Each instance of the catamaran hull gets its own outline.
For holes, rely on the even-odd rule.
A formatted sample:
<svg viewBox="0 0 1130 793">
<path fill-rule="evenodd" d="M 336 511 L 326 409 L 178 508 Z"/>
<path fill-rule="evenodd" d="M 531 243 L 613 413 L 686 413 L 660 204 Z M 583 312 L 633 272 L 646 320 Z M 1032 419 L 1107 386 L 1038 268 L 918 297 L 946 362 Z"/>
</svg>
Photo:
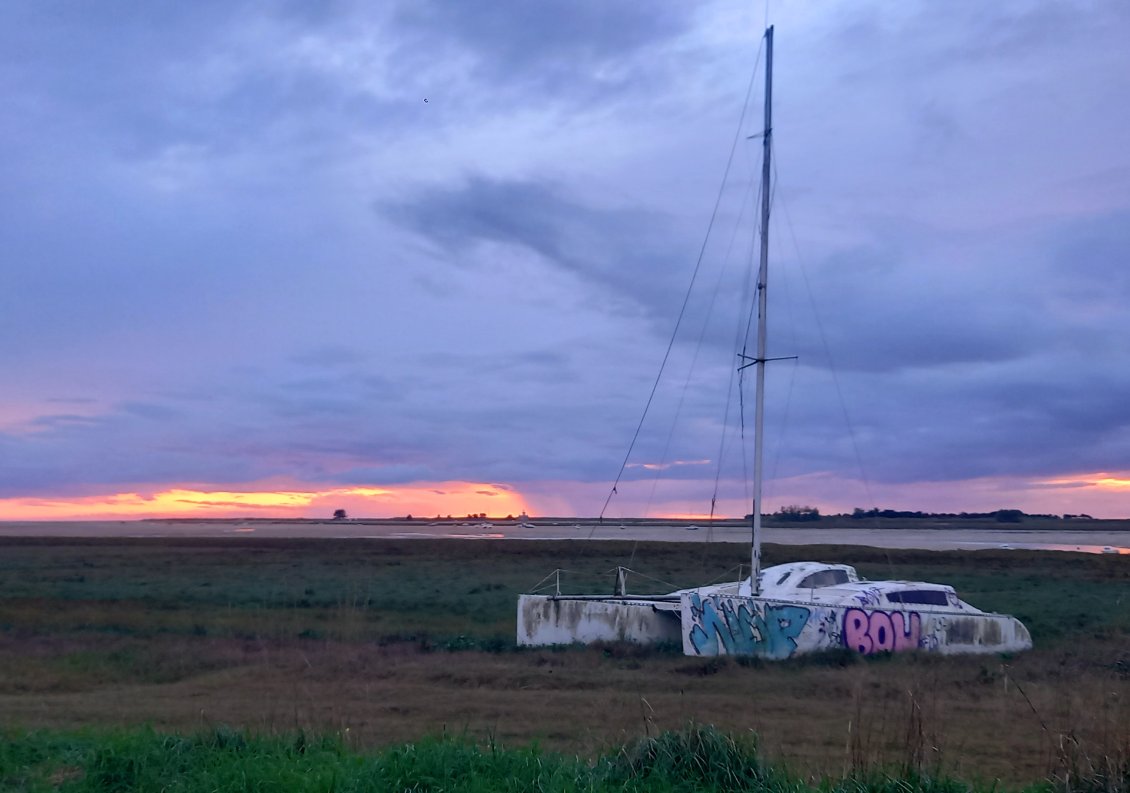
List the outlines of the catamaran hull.
<svg viewBox="0 0 1130 793">
<path fill-rule="evenodd" d="M 517 643 L 521 646 L 545 646 L 569 644 L 624 641 L 642 644 L 682 643 L 682 632 L 677 602 L 663 604 L 667 608 L 661 609 L 654 603 L 627 598 L 576 598 L 530 595 L 521 595 L 518 602 Z"/>
<path fill-rule="evenodd" d="M 567 596 L 521 596 L 518 606 L 518 645 L 535 646 L 618 641 L 641 643 L 680 642 L 687 656 L 753 656 L 774 659 L 844 647 L 866 654 L 915 650 L 947 654 L 1015 652 L 1032 648 L 1029 631 L 1012 616 L 936 608 L 884 608 L 866 604 L 833 606 L 753 597 L 683 593 L 678 604 L 619 597 L 572 599 Z"/>
</svg>

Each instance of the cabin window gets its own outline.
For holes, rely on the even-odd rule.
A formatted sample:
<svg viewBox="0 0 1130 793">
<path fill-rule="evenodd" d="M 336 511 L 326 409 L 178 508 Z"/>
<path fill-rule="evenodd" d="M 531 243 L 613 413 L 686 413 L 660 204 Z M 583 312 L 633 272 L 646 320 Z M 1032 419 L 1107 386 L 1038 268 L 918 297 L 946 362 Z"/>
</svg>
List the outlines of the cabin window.
<svg viewBox="0 0 1130 793">
<path fill-rule="evenodd" d="M 829 569 L 810 574 L 800 581 L 797 588 L 817 588 L 847 583 L 850 581 L 846 570 L 839 569 Z"/>
<path fill-rule="evenodd" d="M 947 605 L 947 592 L 938 590 L 909 590 L 900 592 L 890 592 L 886 594 L 887 601 L 894 603 L 902 603 L 932 605 L 938 605 L 943 606 Z"/>
<path fill-rule="evenodd" d="M 776 584 L 777 586 L 781 586 L 789 577 L 791 573 L 787 572 L 779 578 Z"/>
</svg>

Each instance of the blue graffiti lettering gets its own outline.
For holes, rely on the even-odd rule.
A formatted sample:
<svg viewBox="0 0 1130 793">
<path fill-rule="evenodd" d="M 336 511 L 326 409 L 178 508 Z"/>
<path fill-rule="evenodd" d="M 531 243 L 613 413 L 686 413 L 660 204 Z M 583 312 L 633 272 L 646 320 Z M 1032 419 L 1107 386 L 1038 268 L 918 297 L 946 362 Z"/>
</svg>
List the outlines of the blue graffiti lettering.
<svg viewBox="0 0 1130 793">
<path fill-rule="evenodd" d="M 690 596 L 690 613 L 692 625 L 688 633 L 689 643 L 699 655 L 733 654 L 762 656 L 776 659 L 790 657 L 797 647 L 797 638 L 804 628 L 811 613 L 809 608 L 787 605 L 773 605 L 758 601 L 718 596 L 701 597 L 697 592 Z"/>
</svg>

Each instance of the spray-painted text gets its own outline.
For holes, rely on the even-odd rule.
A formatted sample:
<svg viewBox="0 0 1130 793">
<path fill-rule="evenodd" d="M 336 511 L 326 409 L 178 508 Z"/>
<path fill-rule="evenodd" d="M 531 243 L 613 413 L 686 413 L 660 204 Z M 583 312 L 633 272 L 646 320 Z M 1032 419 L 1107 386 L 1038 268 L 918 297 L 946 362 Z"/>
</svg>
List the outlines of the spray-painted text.
<svg viewBox="0 0 1130 793">
<path fill-rule="evenodd" d="M 714 596 L 700 597 L 697 593 L 690 596 L 691 627 L 688 636 L 690 645 L 698 655 L 734 654 L 741 655 L 757 655 L 772 658 L 785 658 L 791 656 L 797 647 L 797 637 L 805 627 L 811 612 L 809 608 L 782 604 L 778 605 L 755 601 Z"/>
<path fill-rule="evenodd" d="M 918 612 L 867 610 L 856 608 L 848 608 L 844 614 L 842 635 L 845 646 L 865 654 L 884 652 L 894 652 L 915 649 L 920 646 L 922 633 L 921 618 Z"/>
</svg>

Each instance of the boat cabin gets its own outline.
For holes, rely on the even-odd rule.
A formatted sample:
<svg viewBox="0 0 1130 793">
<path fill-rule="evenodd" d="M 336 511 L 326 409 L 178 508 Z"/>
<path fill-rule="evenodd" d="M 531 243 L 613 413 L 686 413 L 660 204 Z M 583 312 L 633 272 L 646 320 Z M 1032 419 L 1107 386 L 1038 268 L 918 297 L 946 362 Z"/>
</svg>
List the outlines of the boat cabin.
<svg viewBox="0 0 1130 793">
<path fill-rule="evenodd" d="M 807 561 L 783 564 L 765 568 L 760 577 L 760 596 L 772 600 L 813 603 L 831 606 L 850 606 L 905 610 L 909 607 L 916 611 L 943 610 L 955 610 L 971 613 L 981 613 L 978 609 L 959 599 L 954 589 L 947 585 L 924 582 L 902 581 L 868 581 L 860 577 L 853 566 Z M 750 580 L 700 589 L 705 594 L 735 594 L 742 596 L 751 596 Z"/>
</svg>

